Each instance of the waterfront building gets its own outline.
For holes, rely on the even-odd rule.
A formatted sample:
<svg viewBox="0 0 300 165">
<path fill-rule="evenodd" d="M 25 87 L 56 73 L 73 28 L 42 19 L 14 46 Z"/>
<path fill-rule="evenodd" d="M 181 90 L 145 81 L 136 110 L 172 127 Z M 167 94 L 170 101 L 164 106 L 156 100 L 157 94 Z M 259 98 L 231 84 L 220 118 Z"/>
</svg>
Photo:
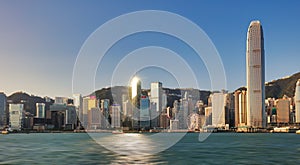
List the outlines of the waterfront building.
<svg viewBox="0 0 300 165">
<path fill-rule="evenodd" d="M 210 105 L 209 107 L 205 107 L 205 125 L 207 126 L 212 125 L 212 108 Z"/>
<path fill-rule="evenodd" d="M 174 120 L 170 120 L 170 130 L 178 130 L 179 128 L 179 120 L 175 119 Z"/>
<path fill-rule="evenodd" d="M 88 109 L 89 105 L 88 107 L 88 102 L 90 98 L 89 96 L 85 96 L 87 97 L 83 97 L 82 110 L 82 118 L 81 123 L 84 128 L 87 129 L 88 123 Z"/>
<path fill-rule="evenodd" d="M 5 94 L 1 92 L 0 93 L 0 127 L 5 126 L 7 125 L 6 116 L 6 102 L 7 98 Z"/>
<path fill-rule="evenodd" d="M 235 123 L 234 122 L 234 114 L 235 116 L 234 108 L 235 104 L 234 106 L 234 93 L 228 93 L 226 96 L 226 100 L 225 115 L 225 124 L 229 124 L 229 127 L 234 127 Z"/>
<path fill-rule="evenodd" d="M 289 123 L 290 119 L 289 120 L 290 114 L 290 100 L 286 97 L 288 96 L 285 96 L 281 99 L 277 99 L 276 102 L 276 115 L 277 123 Z"/>
<path fill-rule="evenodd" d="M 82 109 L 83 103 L 83 99 L 81 94 L 73 94 L 73 101 L 75 108 L 76 106 L 76 111 L 79 121 L 82 122 L 83 120 L 83 107 Z"/>
<path fill-rule="evenodd" d="M 167 108 L 164 108 L 160 114 L 159 117 L 160 117 L 159 121 L 160 125 L 160 128 L 167 129 L 168 128 L 170 123 L 170 119 L 167 112 Z"/>
<path fill-rule="evenodd" d="M 131 96 L 132 104 L 133 104 L 135 108 L 139 109 L 140 100 L 141 94 L 141 82 L 139 78 L 138 77 L 134 77 L 131 81 Z"/>
<path fill-rule="evenodd" d="M 123 115 L 121 116 L 122 120 L 122 124 L 123 128 L 127 129 L 131 129 L 132 127 L 132 118 L 133 114 L 132 109 L 132 105 L 130 101 L 128 100 L 127 100 L 123 102 Z"/>
<path fill-rule="evenodd" d="M 150 96 L 150 101 L 151 103 L 155 103 L 156 104 L 156 108 L 157 112 L 159 112 L 160 113 L 162 111 L 163 101 L 165 105 L 166 104 L 165 101 L 166 98 L 165 95 L 163 100 L 162 95 L 163 93 L 162 84 L 161 82 L 152 82 L 151 85 L 150 94 L 151 98 Z"/>
<path fill-rule="evenodd" d="M 141 96 L 140 103 L 140 128 L 145 129 L 149 129 L 150 127 L 150 110 L 149 112 L 150 106 L 150 101 L 148 97 L 146 96 Z"/>
<path fill-rule="evenodd" d="M 101 115 L 100 108 L 96 107 L 91 108 L 88 112 L 89 118 L 88 124 L 89 122 L 89 127 L 87 128 L 92 129 L 100 129 L 101 125 Z"/>
<path fill-rule="evenodd" d="M 224 127 L 226 122 L 225 121 L 226 102 L 226 100 L 227 94 L 222 92 L 223 93 L 213 93 L 212 96 L 212 125 L 215 127 Z"/>
<path fill-rule="evenodd" d="M 299 79 L 296 84 L 295 95 L 295 113 L 296 123 L 300 123 L 300 79 Z"/>
<path fill-rule="evenodd" d="M 244 126 L 247 124 L 247 91 L 245 90 L 239 90 L 234 93 L 235 101 L 235 127 Z"/>
<path fill-rule="evenodd" d="M 267 119 L 267 123 L 275 123 L 277 122 L 276 117 L 276 108 L 275 103 L 276 99 L 274 98 L 269 98 L 265 99 L 265 107 Z"/>
<path fill-rule="evenodd" d="M 200 130 L 201 126 L 201 122 L 200 115 L 196 113 L 193 113 L 189 115 L 188 122 L 188 129 L 192 131 L 196 131 Z"/>
<path fill-rule="evenodd" d="M 23 127 L 25 115 L 24 112 L 24 105 L 22 104 L 9 104 L 9 125 L 12 130 L 21 130 Z"/>
<path fill-rule="evenodd" d="M 39 118 L 45 118 L 45 103 L 36 103 L 36 117 Z"/>
<path fill-rule="evenodd" d="M 87 108 L 88 124 L 87 128 L 92 129 L 93 129 L 97 128 L 99 123 L 96 121 L 100 120 L 99 117 L 100 119 L 100 114 L 98 112 L 99 108 L 97 102 L 96 96 L 90 96 L 87 102 Z M 97 115 L 98 113 L 98 116 L 94 116 L 92 115 Z M 92 111 L 93 108 L 93 113 Z M 94 119 L 96 120 L 93 120 Z"/>
<path fill-rule="evenodd" d="M 247 36 L 246 64 L 247 80 L 247 126 L 257 128 L 262 128 L 266 127 L 265 114 L 265 107 L 264 103 L 265 95 L 265 64 L 264 49 L 264 45 L 263 30 L 260 21 L 252 21 L 248 29 Z"/>
<path fill-rule="evenodd" d="M 150 102 L 150 127 L 153 128 L 158 128 L 159 126 L 159 113 L 156 108 L 157 108 L 157 107 L 156 103 Z"/>
<path fill-rule="evenodd" d="M 100 120 L 102 121 L 101 127 L 106 128 L 108 128 L 110 124 L 110 119 L 109 121 L 110 114 L 109 110 L 110 104 L 110 100 L 108 99 L 101 99 L 100 102 L 100 108 L 102 113 L 101 115 L 103 119 L 104 120 Z"/>
<path fill-rule="evenodd" d="M 54 105 L 50 105 L 51 119 L 52 124 L 53 124 L 55 129 L 60 129 L 71 130 L 76 128 L 77 120 L 76 110 L 75 106 L 71 105 L 59 104 L 52 104 Z"/>
<path fill-rule="evenodd" d="M 111 107 L 111 127 L 114 128 L 120 128 L 121 126 L 121 106 L 117 104 L 113 104 Z"/>
<path fill-rule="evenodd" d="M 132 128 L 136 130 L 140 129 L 139 128 L 139 123 L 140 113 L 139 115 L 140 107 L 141 89 L 141 82 L 139 78 L 137 77 L 133 77 L 133 79 L 131 81 L 131 93 L 132 111 L 133 114 L 132 119 Z"/>
<path fill-rule="evenodd" d="M 235 120 L 234 118 L 235 123 L 234 126 L 237 127 L 238 127 L 240 119 L 239 121 L 239 98 L 240 90 L 238 90 L 234 92 L 234 96 L 235 108 L 234 107 L 235 111 Z"/>
</svg>

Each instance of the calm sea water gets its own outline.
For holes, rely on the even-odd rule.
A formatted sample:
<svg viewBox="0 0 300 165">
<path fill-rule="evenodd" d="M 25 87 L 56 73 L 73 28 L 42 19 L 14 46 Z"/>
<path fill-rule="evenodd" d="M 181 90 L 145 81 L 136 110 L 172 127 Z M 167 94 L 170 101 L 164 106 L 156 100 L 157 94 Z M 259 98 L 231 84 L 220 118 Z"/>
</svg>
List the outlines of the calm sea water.
<svg viewBox="0 0 300 165">
<path fill-rule="evenodd" d="M 136 155 L 132 156 L 120 155 L 108 150 L 94 142 L 94 141 L 88 134 L 82 133 L 42 133 L 38 134 L 18 134 L 0 135 L 0 164 L 132 164 L 222 164 L 300 164 L 300 135 L 294 134 L 247 134 L 225 133 L 218 133 L 212 134 L 203 142 L 198 142 L 198 133 L 189 133 L 175 145 L 165 151 L 152 155 Z M 144 145 L 136 145 L 135 148 L 144 147 Z M 120 136 L 124 136 L 127 134 L 121 134 Z"/>
</svg>

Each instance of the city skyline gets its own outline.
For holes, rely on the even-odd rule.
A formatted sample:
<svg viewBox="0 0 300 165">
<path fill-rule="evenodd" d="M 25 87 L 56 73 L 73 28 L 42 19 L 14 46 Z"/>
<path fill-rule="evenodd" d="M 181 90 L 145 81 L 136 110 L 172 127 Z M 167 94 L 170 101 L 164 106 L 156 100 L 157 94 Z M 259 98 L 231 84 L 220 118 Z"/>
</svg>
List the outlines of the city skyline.
<svg viewBox="0 0 300 165">
<path fill-rule="evenodd" d="M 292 1 L 288 3 L 272 2 L 259 2 L 259 6 L 238 1 L 224 2 L 192 1 L 188 4 L 177 1 L 172 3 L 164 2 L 151 3 L 147 2 L 143 3 L 136 1 L 130 3 L 102 1 L 88 4 L 75 0 L 71 5 L 57 1 L 43 3 L 34 1 L 21 2 L 17 3 L 13 1 L 7 2 L 1 1 L 0 20 L 2 21 L 0 33 L 0 57 L 4 60 L 0 61 L 0 75 L 4 79 L 0 83 L 0 90 L 9 95 L 17 91 L 24 91 L 35 95 L 46 96 L 72 96 L 72 72 L 77 55 L 83 43 L 94 30 L 107 21 L 120 15 L 139 10 L 163 10 L 176 13 L 194 22 L 206 32 L 218 50 L 224 65 L 227 78 L 228 90 L 233 91 L 239 87 L 246 86 L 246 70 L 244 66 L 246 62 L 244 56 L 246 48 L 244 43 L 248 24 L 253 20 L 259 19 L 264 24 L 266 55 L 266 82 L 290 75 L 300 71 L 299 65 L 297 65 L 299 48 L 297 44 L 300 37 L 297 31 L 300 27 L 297 17 L 299 14 L 298 1 Z M 113 48 L 102 66 L 113 64 L 121 58 L 115 54 L 126 52 L 141 46 L 157 44 L 177 51 L 185 58 L 190 58 L 191 49 L 170 37 L 157 34 L 138 34 L 126 38 Z M 170 88 L 177 87 L 176 83 L 168 73 L 162 72 L 156 75 L 151 74 L 152 70 L 141 73 L 141 77 L 145 80 L 143 88 L 149 88 L 150 82 L 160 81 Z M 204 65 L 201 61 L 196 62 L 191 60 L 186 61 L 193 67 L 199 69 L 196 73 L 197 77 L 202 83 L 201 89 L 210 89 L 208 74 Z M 110 85 L 104 80 L 108 75 L 97 75 L 96 82 L 97 90 Z M 285 63 L 282 62 L 282 54 L 291 58 L 285 58 Z M 184 87 L 195 87 L 187 83 Z M 140 43 L 142 37 L 147 40 Z M 79 5 L 82 10 L 76 10 Z M 250 12 L 254 7 L 256 12 Z M 165 38 L 160 41 L 160 37 Z M 281 41 L 289 42 L 285 44 Z"/>
</svg>

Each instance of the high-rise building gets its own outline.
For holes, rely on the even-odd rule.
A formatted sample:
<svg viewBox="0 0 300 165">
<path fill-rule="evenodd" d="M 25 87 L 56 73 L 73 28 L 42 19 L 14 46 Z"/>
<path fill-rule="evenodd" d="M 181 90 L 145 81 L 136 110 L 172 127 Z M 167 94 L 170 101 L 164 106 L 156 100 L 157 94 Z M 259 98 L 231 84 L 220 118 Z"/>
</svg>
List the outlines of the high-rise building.
<svg viewBox="0 0 300 165">
<path fill-rule="evenodd" d="M 225 93 L 213 93 L 212 96 L 212 125 L 216 127 L 221 127 L 225 126 L 226 122 L 225 121 L 225 112 L 226 100 L 227 94 Z"/>
<path fill-rule="evenodd" d="M 205 125 L 207 126 L 212 125 L 212 107 L 208 106 L 210 107 L 205 107 Z"/>
<path fill-rule="evenodd" d="M 121 126 L 121 106 L 117 104 L 113 104 L 111 107 L 111 127 L 114 128 L 120 128 Z"/>
<path fill-rule="evenodd" d="M 90 117 L 89 120 L 89 129 L 99 129 L 101 126 L 101 115 L 100 108 L 96 107 L 94 107 L 90 109 L 89 112 Z"/>
<path fill-rule="evenodd" d="M 295 95 L 295 113 L 296 123 L 300 123 L 300 79 L 299 79 L 296 84 Z"/>
<path fill-rule="evenodd" d="M 264 100 L 265 98 L 265 66 L 264 49 L 264 45 L 263 30 L 260 21 L 252 21 L 248 29 L 247 38 L 246 62 L 247 80 L 247 125 L 251 127 L 261 128 L 266 127 L 265 110 Z"/>
<path fill-rule="evenodd" d="M 45 104 L 43 103 L 36 103 L 36 117 L 39 118 L 45 118 Z"/>
<path fill-rule="evenodd" d="M 81 123 L 84 128 L 87 129 L 88 123 L 88 111 L 89 105 L 88 107 L 88 102 L 90 98 L 89 96 L 85 96 L 87 97 L 83 97 L 82 112 L 83 110 L 82 115 L 83 113 Z"/>
<path fill-rule="evenodd" d="M 139 129 L 139 116 L 140 118 L 139 111 L 140 107 L 141 89 L 141 82 L 138 77 L 134 77 L 131 82 L 131 93 L 132 111 L 133 114 L 132 119 L 132 126 L 135 130 Z"/>
<path fill-rule="evenodd" d="M 23 111 L 24 109 L 24 105 L 22 104 L 9 104 L 9 125 L 12 130 L 21 130 L 23 127 L 24 122 L 24 118 L 25 116 Z"/>
<path fill-rule="evenodd" d="M 162 110 L 162 96 L 163 92 L 162 87 L 162 83 L 160 82 L 153 82 L 152 84 L 151 82 L 150 96 L 151 94 L 150 101 L 151 103 L 155 103 L 156 105 L 156 109 L 158 113 L 159 111 L 159 114 Z"/>
<path fill-rule="evenodd" d="M 88 100 L 88 128 L 90 128 L 91 130 L 91 128 L 95 129 L 97 126 L 95 128 L 95 125 L 98 125 L 93 123 L 93 119 L 97 118 L 97 119 L 101 117 L 99 116 L 100 117 L 96 116 L 96 117 L 92 115 L 96 115 L 98 114 L 97 112 L 98 108 L 97 110 L 98 107 L 97 100 L 95 96 L 90 96 Z"/>
<path fill-rule="evenodd" d="M 110 100 L 108 99 L 101 99 L 100 103 L 101 115 L 101 119 L 102 117 L 101 122 L 102 122 L 101 127 L 106 128 L 108 128 L 110 123 L 109 118 L 110 115 L 109 114 Z"/>
<path fill-rule="evenodd" d="M 276 111 L 277 119 L 277 123 L 289 123 L 290 119 L 289 121 L 290 113 L 290 100 L 286 97 L 288 96 L 285 96 L 281 99 L 277 99 L 276 102 Z"/>
<path fill-rule="evenodd" d="M 51 121 L 54 126 L 55 129 L 60 129 L 71 130 L 77 127 L 77 119 L 76 110 L 75 106 L 71 105 L 61 104 L 52 104 L 51 106 L 50 104 L 51 120 L 53 121 Z"/>
<path fill-rule="evenodd" d="M 6 102 L 7 98 L 5 94 L 1 92 L 0 93 L 0 127 L 7 125 L 6 120 Z"/>
<path fill-rule="evenodd" d="M 149 129 L 150 127 L 150 110 L 149 112 L 150 106 L 150 102 L 148 97 L 146 96 L 141 96 L 140 105 L 140 127 L 143 129 Z"/>
<path fill-rule="evenodd" d="M 245 126 L 247 121 L 247 91 L 243 90 L 239 90 L 234 93 L 235 101 L 235 127 L 241 126 Z"/>
<path fill-rule="evenodd" d="M 134 77 L 131 82 L 131 97 L 132 103 L 138 110 L 139 108 L 139 106 L 141 94 L 141 82 L 139 78 L 138 77 Z"/>
<path fill-rule="evenodd" d="M 73 94 L 74 106 L 76 107 L 76 111 L 79 121 L 82 122 L 83 120 L 83 108 L 82 110 L 83 103 L 83 99 L 81 94 Z"/>
</svg>

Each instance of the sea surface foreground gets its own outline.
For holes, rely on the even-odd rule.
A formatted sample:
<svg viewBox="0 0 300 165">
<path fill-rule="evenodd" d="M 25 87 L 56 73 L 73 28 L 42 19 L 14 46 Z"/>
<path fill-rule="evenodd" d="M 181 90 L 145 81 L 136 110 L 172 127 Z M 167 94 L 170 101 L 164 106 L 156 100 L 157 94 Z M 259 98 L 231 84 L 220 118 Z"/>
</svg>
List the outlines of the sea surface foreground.
<svg viewBox="0 0 300 165">
<path fill-rule="evenodd" d="M 31 134 L 18 134 L 0 135 L 0 164 L 131 164 L 221 164 L 299 164 L 300 160 L 300 135 L 292 133 L 273 134 L 263 133 L 216 133 L 212 134 L 203 142 L 198 141 L 199 133 L 189 133 L 175 145 L 165 151 L 152 155 L 120 155 L 108 150 L 95 142 L 87 133 L 33 133 Z M 148 145 L 137 145 L 134 147 L 142 147 Z M 126 134 L 118 135 L 119 136 L 126 136 Z M 151 136 L 149 133 L 144 136 Z"/>
</svg>

